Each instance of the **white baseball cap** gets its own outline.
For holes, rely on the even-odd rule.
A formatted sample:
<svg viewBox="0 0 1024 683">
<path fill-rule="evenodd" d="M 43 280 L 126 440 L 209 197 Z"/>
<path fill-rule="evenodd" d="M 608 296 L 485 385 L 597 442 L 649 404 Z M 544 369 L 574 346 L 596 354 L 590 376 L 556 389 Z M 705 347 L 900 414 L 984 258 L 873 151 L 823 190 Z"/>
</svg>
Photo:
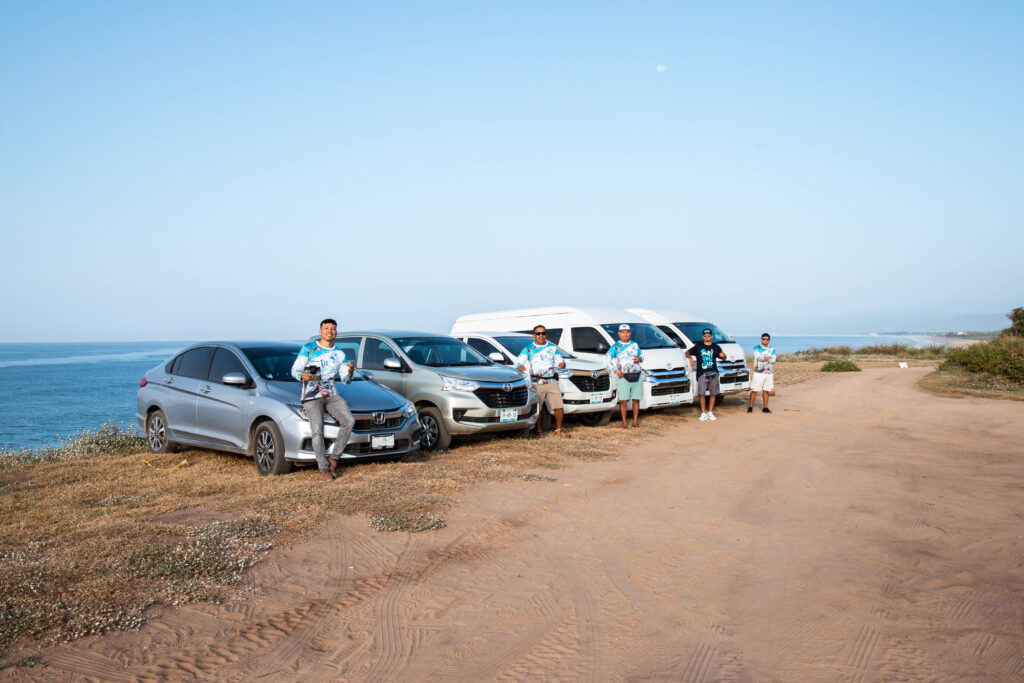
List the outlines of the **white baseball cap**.
<svg viewBox="0 0 1024 683">
<path fill-rule="evenodd" d="M 619 328 L 619 332 L 624 330 L 629 331 L 631 327 L 627 324 L 620 324 Z"/>
</svg>

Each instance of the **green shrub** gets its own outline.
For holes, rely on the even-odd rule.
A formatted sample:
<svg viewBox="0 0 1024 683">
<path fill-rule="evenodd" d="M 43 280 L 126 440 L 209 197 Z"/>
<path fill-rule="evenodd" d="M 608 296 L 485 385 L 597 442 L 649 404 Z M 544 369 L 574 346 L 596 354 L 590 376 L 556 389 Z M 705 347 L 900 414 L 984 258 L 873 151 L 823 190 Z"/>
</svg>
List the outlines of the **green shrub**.
<svg viewBox="0 0 1024 683">
<path fill-rule="evenodd" d="M 831 360 L 823 364 L 822 368 L 822 372 L 843 372 L 860 371 L 860 368 L 853 362 L 849 360 Z"/>
<path fill-rule="evenodd" d="M 983 373 L 1006 378 L 1014 382 L 1024 384 L 1024 337 L 1016 337 L 1007 335 L 987 342 L 979 342 L 966 347 L 951 350 L 946 361 L 939 368 L 948 370 L 952 367 L 960 367 L 976 373 Z"/>
</svg>

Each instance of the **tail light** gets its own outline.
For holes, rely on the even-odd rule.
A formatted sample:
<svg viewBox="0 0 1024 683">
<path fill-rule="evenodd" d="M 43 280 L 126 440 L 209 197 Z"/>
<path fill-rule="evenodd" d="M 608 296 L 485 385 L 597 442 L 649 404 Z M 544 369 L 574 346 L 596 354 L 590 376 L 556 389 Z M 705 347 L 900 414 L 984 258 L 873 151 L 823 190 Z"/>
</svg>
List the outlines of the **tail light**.
<svg viewBox="0 0 1024 683">
<path fill-rule="evenodd" d="M 144 376 L 140 379 L 139 384 L 140 388 L 146 386 L 147 382 L 145 376 Z"/>
</svg>

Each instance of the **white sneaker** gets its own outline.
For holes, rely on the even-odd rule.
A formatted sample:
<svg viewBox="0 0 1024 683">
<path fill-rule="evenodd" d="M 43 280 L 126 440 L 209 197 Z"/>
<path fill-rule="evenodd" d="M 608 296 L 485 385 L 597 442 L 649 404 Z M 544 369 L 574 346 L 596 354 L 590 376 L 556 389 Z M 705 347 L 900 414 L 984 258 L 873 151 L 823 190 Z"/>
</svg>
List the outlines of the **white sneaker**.
<svg viewBox="0 0 1024 683">
<path fill-rule="evenodd" d="M 700 421 L 706 421 L 708 418 L 708 414 L 702 412 L 700 417 L 699 420 Z"/>
<path fill-rule="evenodd" d="M 715 422 L 716 418 L 712 412 L 708 412 L 707 415 L 707 419 Z"/>
</svg>

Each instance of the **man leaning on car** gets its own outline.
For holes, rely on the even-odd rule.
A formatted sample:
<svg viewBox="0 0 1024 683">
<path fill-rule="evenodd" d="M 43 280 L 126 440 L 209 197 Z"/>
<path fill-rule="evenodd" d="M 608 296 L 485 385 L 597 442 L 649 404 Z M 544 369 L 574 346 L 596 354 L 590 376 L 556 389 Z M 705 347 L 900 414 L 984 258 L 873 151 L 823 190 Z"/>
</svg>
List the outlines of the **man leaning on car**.
<svg viewBox="0 0 1024 683">
<path fill-rule="evenodd" d="M 320 323 L 320 339 L 306 344 L 302 347 L 291 369 L 292 377 L 302 382 L 301 402 L 310 424 L 313 449 L 322 478 L 329 481 L 334 479 L 338 460 L 347 444 L 355 423 L 354 419 L 346 402 L 338 393 L 334 380 L 336 376 L 344 383 L 350 383 L 354 369 L 352 362 L 346 362 L 344 351 L 334 347 L 334 341 L 337 335 L 337 322 L 329 317 Z M 324 410 L 339 423 L 338 436 L 332 447 L 330 458 L 325 457 L 324 426 Z"/>
</svg>

